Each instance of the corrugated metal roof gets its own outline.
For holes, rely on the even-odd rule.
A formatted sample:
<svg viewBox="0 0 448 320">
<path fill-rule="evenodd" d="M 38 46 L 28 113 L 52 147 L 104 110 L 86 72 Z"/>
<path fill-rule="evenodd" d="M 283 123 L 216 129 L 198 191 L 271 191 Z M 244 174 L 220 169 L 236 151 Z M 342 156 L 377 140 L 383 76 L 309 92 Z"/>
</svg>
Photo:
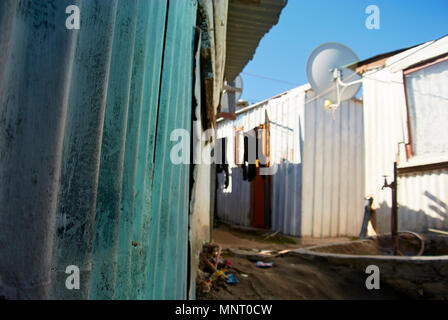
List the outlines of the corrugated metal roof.
<svg viewBox="0 0 448 320">
<path fill-rule="evenodd" d="M 402 60 L 408 61 L 407 56 L 411 56 L 418 52 L 419 53 L 416 57 L 417 62 L 434 57 L 443 52 L 443 48 L 447 46 L 448 36 L 447 34 L 437 39 L 408 47 L 384 53 L 376 55 L 372 57 L 347 65 L 346 67 L 361 73 L 367 71 L 365 67 L 369 68 L 370 65 L 377 63 L 374 67 L 383 67 L 387 64 L 394 63 L 394 59 L 401 61 Z M 387 61 L 389 57 L 392 61 Z M 379 61 L 381 63 L 378 65 Z M 408 63 L 409 65 L 413 63 Z"/>
<path fill-rule="evenodd" d="M 235 79 L 253 57 L 260 41 L 263 37 L 272 27 L 278 23 L 280 13 L 287 4 L 287 0 L 229 0 L 228 16 L 227 37 L 227 48 L 225 74 L 226 79 Z"/>
<path fill-rule="evenodd" d="M 385 60 L 384 61 L 381 66 L 384 66 L 387 59 L 388 58 L 395 55 L 412 48 L 416 47 L 417 46 L 413 46 L 409 47 L 392 51 L 376 55 L 372 57 L 356 62 L 346 65 L 346 67 L 355 71 L 356 71 L 361 67 L 368 65 L 370 65 L 381 60 Z"/>
</svg>

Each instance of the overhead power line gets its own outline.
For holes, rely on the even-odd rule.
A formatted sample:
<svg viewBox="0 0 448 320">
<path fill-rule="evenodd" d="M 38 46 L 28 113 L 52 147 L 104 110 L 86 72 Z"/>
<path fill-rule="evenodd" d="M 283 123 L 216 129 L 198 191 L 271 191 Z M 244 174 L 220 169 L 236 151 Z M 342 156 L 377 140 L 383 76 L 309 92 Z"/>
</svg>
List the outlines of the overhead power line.
<svg viewBox="0 0 448 320">
<path fill-rule="evenodd" d="M 447 36 L 445 35 L 438 38 L 423 45 L 419 48 L 412 52 L 391 63 L 388 67 L 392 66 L 405 59 L 416 54 L 422 50 L 434 44 Z M 248 76 L 254 77 L 271 81 L 281 83 L 297 86 L 301 86 L 298 84 L 282 80 L 264 76 L 243 72 L 241 74 Z M 325 91 L 306 101 L 305 103 L 309 103 L 320 98 L 328 93 L 335 88 L 330 87 Z M 367 78 L 381 82 L 386 82 L 375 78 L 370 77 L 374 74 L 380 71 L 380 68 L 366 75 L 362 75 L 362 77 Z M 355 73 L 343 80 L 347 81 L 357 74 Z M 388 81 L 391 82 L 396 82 L 394 81 Z"/>
<path fill-rule="evenodd" d="M 258 75 L 250 73 L 243 72 L 240 74 L 244 75 L 258 78 L 275 82 L 287 84 L 297 86 L 299 86 L 299 84 L 286 81 L 269 77 Z"/>
</svg>

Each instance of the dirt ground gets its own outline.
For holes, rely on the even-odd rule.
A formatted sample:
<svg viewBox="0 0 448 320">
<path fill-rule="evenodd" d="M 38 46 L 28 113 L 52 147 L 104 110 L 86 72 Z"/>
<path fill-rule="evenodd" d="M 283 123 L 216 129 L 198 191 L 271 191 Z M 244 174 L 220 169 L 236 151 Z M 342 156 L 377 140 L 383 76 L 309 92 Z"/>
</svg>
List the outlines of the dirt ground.
<svg viewBox="0 0 448 320">
<path fill-rule="evenodd" d="M 274 235 L 268 238 L 266 232 L 260 231 L 232 229 L 226 226 L 220 226 L 214 230 L 213 241 L 220 244 L 223 248 L 223 258 L 232 261 L 232 271 L 236 276 L 239 282 L 235 284 L 226 284 L 222 281 L 216 282 L 213 289 L 208 293 L 201 293 L 201 289 L 196 291 L 199 300 L 277 300 L 354 299 L 400 299 L 405 298 L 391 288 L 384 286 L 379 290 L 367 290 L 365 286 L 366 275 L 354 270 L 339 267 L 319 265 L 291 254 L 286 253 L 278 257 L 270 257 L 265 261 L 274 263 L 272 268 L 263 269 L 255 266 L 257 259 L 257 252 L 268 250 L 281 250 L 316 245 L 334 241 L 338 242 L 351 240 L 347 238 L 331 239 L 300 239 Z M 249 252 L 253 252 L 256 256 L 251 256 Z"/>
<path fill-rule="evenodd" d="M 221 224 L 213 230 L 213 241 L 220 244 L 223 249 L 229 248 L 246 249 L 250 250 L 253 249 L 278 250 L 300 248 L 323 244 L 337 242 L 346 242 L 352 239 L 344 237 L 336 238 L 324 238 L 320 239 L 304 238 L 299 238 L 280 235 L 276 235 L 271 232 L 258 229 L 235 227 Z"/>
</svg>

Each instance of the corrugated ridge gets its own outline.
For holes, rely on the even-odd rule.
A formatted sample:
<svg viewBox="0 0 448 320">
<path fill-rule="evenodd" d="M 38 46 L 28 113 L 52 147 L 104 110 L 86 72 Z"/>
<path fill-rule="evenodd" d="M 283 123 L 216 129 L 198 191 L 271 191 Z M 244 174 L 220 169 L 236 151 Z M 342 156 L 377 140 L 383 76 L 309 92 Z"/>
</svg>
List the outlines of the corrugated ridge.
<svg viewBox="0 0 448 320">
<path fill-rule="evenodd" d="M 225 78 L 229 80 L 235 79 L 253 57 L 260 41 L 263 37 L 273 26 L 277 24 L 282 10 L 287 5 L 287 0 L 260 0 L 260 4 L 250 4 L 246 2 L 238 0 L 233 0 L 229 2 L 228 14 L 227 37 L 227 48 L 225 74 Z"/>
</svg>

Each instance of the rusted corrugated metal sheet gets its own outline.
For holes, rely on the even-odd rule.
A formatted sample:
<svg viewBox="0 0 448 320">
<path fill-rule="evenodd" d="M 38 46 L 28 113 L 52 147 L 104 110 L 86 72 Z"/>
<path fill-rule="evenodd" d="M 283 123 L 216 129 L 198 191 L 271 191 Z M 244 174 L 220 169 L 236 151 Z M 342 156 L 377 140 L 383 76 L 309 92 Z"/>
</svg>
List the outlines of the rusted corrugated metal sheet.
<svg viewBox="0 0 448 320">
<path fill-rule="evenodd" d="M 190 132 L 191 120 L 194 42 L 197 2 L 193 0 L 172 1 L 154 0 L 123 0 L 55 1 L 48 3 L 35 0 L 7 0 L 0 3 L 1 51 L 0 101 L 0 205 L 3 209 L 0 213 L 0 295 L 9 298 L 82 298 L 103 299 L 116 298 L 183 299 L 187 293 L 187 275 L 189 165 L 172 165 L 169 155 L 172 145 L 168 136 L 174 128 L 183 128 Z M 81 30 L 65 29 L 65 8 L 70 5 L 78 5 L 81 10 Z M 65 267 L 76 264 L 81 270 L 81 290 L 67 290 Z"/>
<path fill-rule="evenodd" d="M 228 81 L 236 78 L 250 60 L 251 60 L 260 41 L 267 32 L 278 22 L 281 12 L 287 3 L 287 0 L 229 0 L 228 14 L 227 39 L 227 47 L 225 77 Z"/>
<path fill-rule="evenodd" d="M 324 99 L 317 97 L 307 84 L 239 112 L 235 121 L 219 121 L 217 138 L 232 137 L 235 128 L 242 128 L 247 131 L 265 122 L 266 110 L 270 121 L 271 145 L 271 157 L 273 162 L 277 164 L 277 170 L 272 178 L 272 229 L 290 235 L 320 237 L 351 236 L 359 234 L 363 215 L 364 159 L 363 112 L 362 103 L 355 100 L 344 102 L 334 114 L 324 109 Z M 218 216 L 226 222 L 250 226 L 249 216 L 250 208 L 250 183 L 242 179 L 242 170 L 236 166 L 233 159 L 234 139 L 230 138 L 227 143 L 230 154 L 231 179 L 229 189 L 222 188 L 223 173 L 219 177 L 221 181 L 217 204 Z"/>
</svg>

